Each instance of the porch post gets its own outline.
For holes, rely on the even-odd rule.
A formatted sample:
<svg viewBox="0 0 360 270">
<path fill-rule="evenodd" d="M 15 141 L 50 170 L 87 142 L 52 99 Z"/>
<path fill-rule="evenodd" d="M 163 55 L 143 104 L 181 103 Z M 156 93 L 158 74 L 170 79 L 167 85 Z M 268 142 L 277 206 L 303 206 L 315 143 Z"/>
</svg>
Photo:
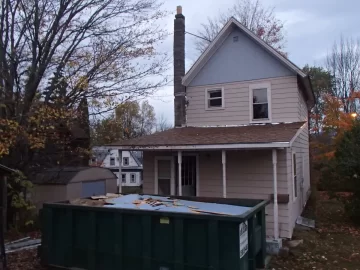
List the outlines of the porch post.
<svg viewBox="0 0 360 270">
<path fill-rule="evenodd" d="M 277 196 L 278 198 L 277 187 L 277 151 L 276 149 L 272 149 L 272 153 L 273 173 L 273 185 L 274 199 L 273 204 L 274 210 L 273 208 L 274 216 L 274 239 L 278 239 L 279 237 L 279 232 L 278 213 L 278 203 Z"/>
<path fill-rule="evenodd" d="M 225 198 L 227 197 L 226 184 L 227 186 L 226 179 L 226 151 L 224 150 L 222 150 L 222 177 L 223 193 L 223 197 Z"/>
<path fill-rule="evenodd" d="M 119 149 L 118 151 L 118 155 L 119 161 L 118 159 L 119 164 L 118 181 L 119 182 L 118 189 L 118 193 L 121 193 L 122 191 L 122 150 Z"/>
<path fill-rule="evenodd" d="M 182 172 L 181 168 L 182 162 L 182 151 L 178 151 L 178 195 L 181 196 L 182 196 Z"/>
</svg>

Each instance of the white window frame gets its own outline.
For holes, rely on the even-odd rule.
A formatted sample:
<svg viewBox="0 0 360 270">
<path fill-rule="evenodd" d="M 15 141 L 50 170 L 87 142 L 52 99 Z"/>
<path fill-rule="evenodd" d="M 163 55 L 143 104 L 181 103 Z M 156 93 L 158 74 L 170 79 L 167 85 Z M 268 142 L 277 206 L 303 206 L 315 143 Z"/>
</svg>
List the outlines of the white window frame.
<svg viewBox="0 0 360 270">
<path fill-rule="evenodd" d="M 220 110 L 225 108 L 224 90 L 224 88 L 222 87 L 216 87 L 212 88 L 206 88 L 205 91 L 205 109 L 208 110 Z M 208 98 L 209 92 L 213 91 L 217 91 L 219 90 L 221 91 L 221 95 L 222 105 L 221 107 L 209 107 L 209 102 L 208 104 L 209 96 Z"/>
<path fill-rule="evenodd" d="M 249 87 L 249 99 L 250 123 L 271 123 L 272 119 L 272 109 L 271 90 L 271 83 L 260 83 L 256 84 L 250 84 Z M 268 111 L 268 119 L 253 119 L 253 90 L 259 89 L 263 89 L 266 88 L 267 90 Z"/>
<path fill-rule="evenodd" d="M 136 174 L 135 173 L 131 173 L 130 176 L 130 183 L 136 183 Z M 134 180 L 132 179 L 134 176 Z"/>
<path fill-rule="evenodd" d="M 110 157 L 110 166 L 116 166 L 116 161 L 115 157 Z M 114 162 L 114 164 L 112 164 L 112 159 Z"/>
<path fill-rule="evenodd" d="M 294 165 L 294 161 L 296 160 L 298 159 L 297 154 L 295 151 L 292 151 L 291 156 L 291 166 L 292 164 L 291 171 L 292 181 L 293 201 L 295 202 L 298 197 L 298 186 L 299 180 L 298 176 L 299 174 L 296 162 Z M 294 168 L 296 165 L 296 175 L 295 175 Z M 296 186 L 295 183 L 295 178 L 296 176 Z M 295 156 L 295 160 L 294 159 L 294 154 Z"/>
<path fill-rule="evenodd" d="M 155 156 L 154 163 L 154 194 L 158 194 L 159 193 L 158 182 L 159 178 L 158 177 L 158 162 L 159 160 L 163 160 L 170 161 L 171 170 L 170 185 L 170 193 L 171 195 L 175 195 L 175 167 L 174 158 L 176 157 L 170 156 Z"/>
<path fill-rule="evenodd" d="M 122 173 L 121 176 L 121 181 L 122 183 L 126 183 L 126 182 L 127 178 L 126 180 L 127 176 L 126 178 L 126 173 Z M 124 180 L 123 177 L 124 175 L 125 181 L 122 180 Z"/>
<path fill-rule="evenodd" d="M 123 165 L 125 166 L 129 166 L 129 157 L 123 157 Z M 126 165 L 125 160 L 127 160 L 127 164 Z"/>
</svg>

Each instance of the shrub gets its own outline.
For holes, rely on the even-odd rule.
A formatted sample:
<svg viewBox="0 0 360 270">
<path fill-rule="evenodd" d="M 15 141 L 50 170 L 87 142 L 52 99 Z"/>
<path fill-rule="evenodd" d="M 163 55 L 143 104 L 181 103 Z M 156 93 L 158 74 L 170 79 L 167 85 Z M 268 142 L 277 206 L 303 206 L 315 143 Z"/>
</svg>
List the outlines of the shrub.
<svg viewBox="0 0 360 270">
<path fill-rule="evenodd" d="M 355 221 L 360 223 L 360 121 L 356 121 L 356 122 L 351 130 L 345 132 L 341 140 L 337 143 L 336 148 L 335 155 L 322 170 L 322 175 L 321 184 L 327 186 L 329 191 L 332 191 L 334 196 L 334 192 L 338 191 L 339 187 L 342 187 L 352 192 L 347 196 L 336 197 L 345 203 L 345 212 Z"/>
</svg>

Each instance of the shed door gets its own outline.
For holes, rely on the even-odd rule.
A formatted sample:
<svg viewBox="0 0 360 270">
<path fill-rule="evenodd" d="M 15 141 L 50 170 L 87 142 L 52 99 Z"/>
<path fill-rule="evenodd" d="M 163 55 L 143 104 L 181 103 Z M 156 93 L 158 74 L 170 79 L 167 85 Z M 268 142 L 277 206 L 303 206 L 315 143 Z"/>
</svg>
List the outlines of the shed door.
<svg viewBox="0 0 360 270">
<path fill-rule="evenodd" d="M 82 197 L 87 197 L 99 195 L 105 195 L 106 193 L 106 188 L 105 180 L 100 180 L 102 181 L 83 182 L 82 183 Z"/>
</svg>

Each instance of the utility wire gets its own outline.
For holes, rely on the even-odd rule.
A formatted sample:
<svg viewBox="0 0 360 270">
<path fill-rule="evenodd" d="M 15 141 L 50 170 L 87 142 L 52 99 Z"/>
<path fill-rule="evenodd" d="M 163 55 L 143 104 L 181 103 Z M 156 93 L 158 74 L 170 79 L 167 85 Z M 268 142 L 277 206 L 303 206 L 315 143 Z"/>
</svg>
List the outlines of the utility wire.
<svg viewBox="0 0 360 270">
<path fill-rule="evenodd" d="M 185 33 L 196 37 L 207 41 L 210 42 L 212 41 L 208 39 L 197 35 L 189 32 L 185 31 Z"/>
</svg>

